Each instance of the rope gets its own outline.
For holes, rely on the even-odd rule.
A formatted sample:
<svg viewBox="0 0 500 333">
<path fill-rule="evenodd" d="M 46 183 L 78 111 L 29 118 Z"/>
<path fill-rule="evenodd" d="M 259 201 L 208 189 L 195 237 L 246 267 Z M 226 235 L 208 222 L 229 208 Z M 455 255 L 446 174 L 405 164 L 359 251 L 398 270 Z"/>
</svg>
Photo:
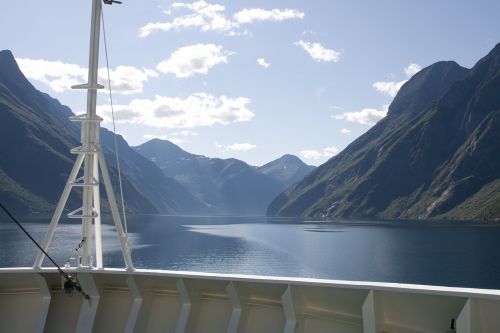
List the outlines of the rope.
<svg viewBox="0 0 500 333">
<path fill-rule="evenodd" d="M 63 271 L 62 269 L 55 261 L 39 244 L 21 224 L 10 212 L 0 201 L 0 207 L 10 218 L 29 238 L 52 263 L 57 269 L 59 273 L 65 280 L 64 285 L 64 289 L 67 294 L 72 294 L 74 290 L 78 291 L 83 295 L 86 300 L 90 299 L 90 296 L 83 291 L 80 285 L 77 280 L 70 275 Z"/>
<path fill-rule="evenodd" d="M 71 259 L 75 259 L 79 254 L 79 251 L 83 246 L 86 240 L 86 238 L 83 238 L 70 254 L 67 259 L 66 264 L 69 264 Z M 72 256 L 75 255 L 75 257 Z"/>
<path fill-rule="evenodd" d="M 119 159 L 116 131 L 113 100 L 110 75 L 109 62 L 107 43 L 107 39 L 106 34 L 104 16 L 104 12 L 102 9 L 101 13 L 103 33 L 105 52 L 106 63 L 108 82 L 109 94 L 111 111 L 112 115 L 112 121 L 113 127 L 114 139 L 115 155 L 117 167 L 119 182 L 119 187 L 120 191 L 123 220 L 125 233 L 128 233 L 127 226 L 123 189 L 121 173 L 121 169 Z"/>
</svg>

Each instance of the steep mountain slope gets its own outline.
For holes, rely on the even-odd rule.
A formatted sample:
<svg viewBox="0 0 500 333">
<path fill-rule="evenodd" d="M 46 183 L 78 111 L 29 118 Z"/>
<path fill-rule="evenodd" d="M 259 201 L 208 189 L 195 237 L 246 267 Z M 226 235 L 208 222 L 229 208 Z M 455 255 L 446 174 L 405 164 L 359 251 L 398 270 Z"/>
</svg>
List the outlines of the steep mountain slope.
<svg viewBox="0 0 500 333">
<path fill-rule="evenodd" d="M 172 178 L 166 177 L 160 169 L 153 163 L 132 149 L 124 139 L 118 135 L 117 137 L 118 149 L 120 153 L 120 165 L 124 174 L 130 182 L 155 208 L 159 213 L 180 214 L 206 214 L 211 210 L 201 201 L 191 194 L 188 189 Z M 104 148 L 109 155 L 108 162 L 112 167 L 116 167 L 114 152 L 114 134 L 104 129 L 101 132 L 101 141 Z"/>
<path fill-rule="evenodd" d="M 498 45 L 471 70 L 464 69 L 452 62 L 441 62 L 428 67 L 418 73 L 403 86 L 390 107 L 387 117 L 350 145 L 343 151 L 276 198 L 269 207 L 268 214 L 368 218 L 424 218 L 439 217 L 462 218 L 491 218 L 500 216 L 499 186 L 500 170 L 500 128 L 498 119 L 500 110 L 500 45 Z"/>
<path fill-rule="evenodd" d="M 235 214 L 262 215 L 273 198 L 279 193 L 309 172 L 311 168 L 295 157 L 287 155 L 260 168 L 256 168 L 236 159 L 226 159 L 212 158 L 188 153 L 169 141 L 154 139 L 134 148 L 138 152 L 152 161 L 162 170 L 164 174 L 177 180 L 212 208 L 212 212 L 218 214 Z"/>
<path fill-rule="evenodd" d="M 2 155 L 0 162 L 0 200 L 18 214 L 47 213 L 52 210 L 60 195 L 72 167 L 75 156 L 68 153 L 70 149 L 79 145 L 79 127 L 67 119 L 73 114 L 70 109 L 49 96 L 36 90 L 22 74 L 10 51 L 0 51 L 0 151 Z M 121 137 L 118 137 L 124 173 L 124 186 L 127 205 L 130 210 L 146 213 L 160 212 L 173 213 L 195 212 L 204 209 L 201 203 L 173 179 L 167 179 L 155 165 L 131 149 Z M 113 134 L 106 130 L 101 130 L 102 140 L 112 179 L 117 190 L 114 156 L 111 152 L 113 145 Z M 80 204 L 81 193 L 73 191 L 67 207 L 73 207 Z"/>
</svg>

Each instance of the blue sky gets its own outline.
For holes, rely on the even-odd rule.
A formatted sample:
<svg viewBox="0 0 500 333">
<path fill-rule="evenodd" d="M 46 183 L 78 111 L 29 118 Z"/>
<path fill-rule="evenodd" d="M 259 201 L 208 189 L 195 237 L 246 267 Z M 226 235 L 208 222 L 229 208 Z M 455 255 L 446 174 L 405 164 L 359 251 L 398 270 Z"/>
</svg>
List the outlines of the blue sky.
<svg viewBox="0 0 500 333">
<path fill-rule="evenodd" d="M 440 60 L 456 60 L 461 66 L 470 67 L 500 41 L 500 2 L 496 0 L 346 1 L 324 0 L 304 1 L 191 1 L 125 0 L 123 5 L 104 6 L 118 132 L 133 146 L 155 137 L 170 139 L 189 152 L 215 157 L 236 157 L 254 165 L 261 165 L 286 153 L 295 154 L 310 164 L 319 165 L 344 148 L 382 117 L 401 84 L 420 69 Z M 68 1 L 57 0 L 49 1 L 5 1 L 0 12 L 1 48 L 12 50 L 23 71 L 37 88 L 54 96 L 80 114 L 85 108 L 86 98 L 84 92 L 68 90 L 68 86 L 85 81 L 88 58 L 90 0 Z M 109 120 L 109 100 L 103 92 L 98 99 L 99 113 Z M 112 123 L 108 121 L 102 124 L 110 129 Z M 107 76 L 102 71 L 102 84 Z M 99 67 L 104 67 L 104 56 Z"/>
</svg>

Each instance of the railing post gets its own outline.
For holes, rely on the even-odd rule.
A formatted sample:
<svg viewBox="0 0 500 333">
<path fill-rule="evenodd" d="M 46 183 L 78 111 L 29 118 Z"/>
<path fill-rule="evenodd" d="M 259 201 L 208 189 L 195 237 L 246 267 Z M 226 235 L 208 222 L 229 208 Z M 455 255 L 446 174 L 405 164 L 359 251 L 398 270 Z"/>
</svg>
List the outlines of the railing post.
<svg viewBox="0 0 500 333">
<path fill-rule="evenodd" d="M 228 324 L 227 333 L 237 333 L 238 331 L 241 316 L 242 312 L 242 306 L 240 296 L 238 292 L 237 286 L 232 280 L 225 288 L 226 292 L 230 299 L 232 307 L 232 311 L 229 323 Z"/>
<path fill-rule="evenodd" d="M 363 330 L 364 333 L 378 333 L 378 311 L 376 299 L 376 295 L 375 291 L 371 290 L 370 291 L 365 300 L 362 306 Z"/>
<path fill-rule="evenodd" d="M 284 333 L 294 333 L 296 329 L 297 325 L 297 319 L 296 315 L 297 311 L 294 298 L 293 293 L 292 285 L 288 285 L 286 290 L 281 297 L 281 301 L 282 303 L 286 321 L 284 331 Z"/>
<path fill-rule="evenodd" d="M 183 278 L 181 278 L 177 281 L 176 285 L 182 302 L 181 309 L 175 333 L 185 333 L 188 323 L 192 307 L 192 302 L 187 287 Z"/>
</svg>

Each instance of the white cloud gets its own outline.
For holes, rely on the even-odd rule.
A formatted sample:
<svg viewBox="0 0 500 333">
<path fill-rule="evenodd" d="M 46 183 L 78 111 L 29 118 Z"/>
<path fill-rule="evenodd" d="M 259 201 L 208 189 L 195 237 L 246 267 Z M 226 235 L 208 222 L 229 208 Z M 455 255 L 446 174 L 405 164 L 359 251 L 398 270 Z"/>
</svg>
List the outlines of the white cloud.
<svg viewBox="0 0 500 333">
<path fill-rule="evenodd" d="M 415 63 L 412 63 L 404 69 L 405 73 L 408 78 L 410 78 L 417 73 L 422 69 L 421 66 Z"/>
<path fill-rule="evenodd" d="M 379 92 L 385 93 L 386 94 L 392 97 L 395 97 L 398 91 L 399 91 L 403 84 L 407 82 L 406 80 L 405 80 L 397 82 L 393 81 L 381 81 L 375 82 L 372 86 Z"/>
<path fill-rule="evenodd" d="M 244 152 L 252 150 L 256 148 L 256 145 L 248 143 L 235 143 L 224 147 L 223 151 L 225 152 L 228 151 L 233 151 Z"/>
<path fill-rule="evenodd" d="M 305 159 L 317 160 L 321 158 L 322 158 L 322 153 L 316 150 L 303 150 L 298 153 Z"/>
<path fill-rule="evenodd" d="M 229 145 L 225 146 L 216 141 L 215 140 L 214 145 L 215 147 L 220 150 L 224 153 L 229 151 L 244 152 L 252 150 L 256 148 L 257 146 L 253 144 L 247 143 L 236 143 Z"/>
<path fill-rule="evenodd" d="M 333 146 L 330 147 L 326 147 L 323 151 L 323 156 L 327 157 L 331 157 L 339 153 L 339 149 Z"/>
<path fill-rule="evenodd" d="M 218 4 L 210 4 L 205 1 L 201 0 L 200 1 L 196 1 L 192 3 L 187 3 L 175 2 L 172 4 L 172 8 L 186 8 L 196 12 L 207 14 L 208 13 L 224 11 L 225 9 L 226 8 L 222 5 Z"/>
<path fill-rule="evenodd" d="M 196 44 L 193 45 L 182 47 L 172 53 L 169 58 L 159 63 L 156 69 L 163 73 L 173 73 L 179 78 L 185 78 L 190 77 L 196 74 L 207 74 L 209 69 L 220 63 L 227 63 L 227 57 L 233 53 L 223 50 L 221 45 L 207 44 Z"/>
<path fill-rule="evenodd" d="M 300 40 L 294 44 L 301 47 L 314 59 L 319 62 L 335 62 L 339 61 L 340 57 L 340 52 L 336 51 L 332 49 L 328 49 L 319 43 L 315 43 L 307 42 Z"/>
<path fill-rule="evenodd" d="M 398 92 L 403 85 L 408 81 L 406 79 L 401 81 L 381 81 L 375 82 L 372 86 L 379 92 L 384 93 L 394 98 Z M 404 71 L 408 79 L 410 78 L 421 70 L 421 66 L 415 63 L 412 63 L 405 68 Z"/>
<path fill-rule="evenodd" d="M 181 131 L 172 133 L 173 136 L 182 136 L 186 137 L 193 136 L 197 136 L 198 134 L 198 133 L 187 130 L 183 130 Z"/>
<path fill-rule="evenodd" d="M 110 74 L 112 91 L 123 94 L 129 94 L 142 93 L 144 84 L 151 77 L 158 77 L 158 73 L 150 69 L 140 69 L 130 66 L 119 66 L 114 69 L 110 69 Z M 108 88 L 108 80 L 107 71 L 104 67 L 98 70 L 98 75 L 102 83 Z"/>
<path fill-rule="evenodd" d="M 68 89 L 73 85 L 82 83 L 87 74 L 87 69 L 74 64 L 69 64 L 58 61 L 49 61 L 40 59 L 18 58 L 16 60 L 21 70 L 27 78 L 42 82 L 50 86 L 50 88 L 56 92 L 62 92 Z"/>
<path fill-rule="evenodd" d="M 278 9 L 266 10 L 258 8 L 247 9 L 243 9 L 233 15 L 234 19 L 228 18 L 225 14 L 225 6 L 220 4 L 212 4 L 201 0 L 191 3 L 173 3 L 171 7 L 168 11 L 168 15 L 172 15 L 172 11 L 185 10 L 189 11 L 189 13 L 179 16 L 168 22 L 149 23 L 140 28 L 139 37 L 146 37 L 156 31 L 165 31 L 178 30 L 189 28 L 197 28 L 203 31 L 213 31 L 223 33 L 229 36 L 234 36 L 244 34 L 248 34 L 248 31 L 241 31 L 241 25 L 247 24 L 257 21 L 269 21 L 280 22 L 291 19 L 303 19 L 304 13 L 294 9 Z"/>
<path fill-rule="evenodd" d="M 46 84 L 54 91 L 59 93 L 71 89 L 71 86 L 87 82 L 88 73 L 88 69 L 78 65 L 65 63 L 58 61 L 51 61 L 39 59 L 17 58 L 16 60 L 22 72 L 29 78 Z M 141 93 L 145 82 L 150 78 L 159 76 L 154 70 L 144 68 L 140 69 L 130 66 L 119 66 L 114 69 L 110 69 L 111 85 L 113 92 L 124 94 L 128 94 Z M 106 67 L 98 69 L 98 81 L 108 87 L 108 79 Z"/>
<path fill-rule="evenodd" d="M 371 108 L 365 108 L 358 112 L 350 112 L 344 113 L 340 115 L 333 115 L 332 118 L 339 120 L 344 120 L 361 124 L 366 125 L 373 125 L 381 119 L 387 115 L 388 107 L 389 106 L 385 105 L 382 110 L 373 109 Z"/>
<path fill-rule="evenodd" d="M 145 37 L 149 36 L 152 32 L 157 31 L 170 31 L 172 28 L 172 23 L 167 23 L 169 22 L 163 23 L 158 22 L 154 23 L 148 23 L 139 29 L 139 36 L 141 37 Z"/>
<path fill-rule="evenodd" d="M 225 9 L 224 5 L 214 4 L 210 4 L 202 0 L 190 4 L 188 3 L 172 3 L 172 10 L 186 9 L 192 12 L 175 18 L 170 22 L 149 23 L 140 28 L 139 35 L 141 37 L 146 37 L 155 31 L 163 31 L 167 32 L 173 29 L 175 30 L 179 30 L 187 28 L 199 28 L 203 31 L 212 31 L 225 32 L 229 31 L 235 27 L 235 23 L 225 17 L 223 13 Z"/>
<path fill-rule="evenodd" d="M 125 123 L 136 123 L 158 128 L 191 128 L 207 126 L 212 126 L 216 124 L 227 125 L 233 123 L 250 121 L 256 115 L 246 107 L 252 101 L 246 97 L 229 98 L 225 96 L 216 97 L 212 95 L 204 93 L 195 93 L 186 98 L 155 96 L 154 100 L 146 99 L 134 99 L 127 105 L 114 105 L 115 121 Z M 97 110 L 106 121 L 110 121 L 111 117 L 110 110 L 108 105 L 100 105 Z"/>
<path fill-rule="evenodd" d="M 270 66 L 270 62 L 269 64 L 264 58 L 258 58 L 257 61 L 257 63 L 261 66 L 265 68 L 268 68 Z"/>
<path fill-rule="evenodd" d="M 344 128 L 340 130 L 340 133 L 343 134 L 347 135 L 351 133 L 352 132 L 348 129 Z"/>
<path fill-rule="evenodd" d="M 284 9 L 282 10 L 278 9 L 266 10 L 258 8 L 252 8 L 250 9 L 244 9 L 234 14 L 233 16 L 236 22 L 240 24 L 244 24 L 251 23 L 257 21 L 268 21 L 281 22 L 285 20 L 294 19 L 304 19 L 305 14 L 295 9 Z"/>
<path fill-rule="evenodd" d="M 305 30 L 300 34 L 303 36 L 312 35 L 310 36 L 314 36 L 317 34 L 314 31 L 310 30 Z"/>
<path fill-rule="evenodd" d="M 318 160 L 326 158 L 329 158 L 337 154 L 340 150 L 337 148 L 333 146 L 329 147 L 325 147 L 322 151 L 312 149 L 304 150 L 300 151 L 299 153 L 304 159 L 311 160 Z"/>
</svg>

